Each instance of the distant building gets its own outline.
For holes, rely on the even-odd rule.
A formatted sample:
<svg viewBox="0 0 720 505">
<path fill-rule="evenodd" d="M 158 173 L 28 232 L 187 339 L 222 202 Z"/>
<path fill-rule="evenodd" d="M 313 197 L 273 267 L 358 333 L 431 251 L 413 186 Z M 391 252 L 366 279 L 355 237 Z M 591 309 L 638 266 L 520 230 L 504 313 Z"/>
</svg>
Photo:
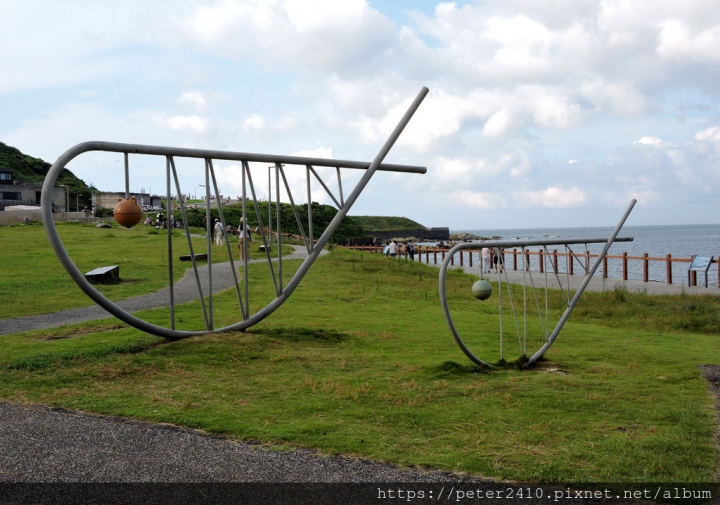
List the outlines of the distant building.
<svg viewBox="0 0 720 505">
<path fill-rule="evenodd" d="M 94 202 L 96 209 L 99 208 L 113 209 L 120 199 L 121 198 L 125 198 L 125 191 L 121 192 L 95 192 L 94 197 Z M 151 195 L 144 193 L 134 193 L 130 192 L 129 197 L 135 196 L 138 204 L 141 206 L 157 207 L 161 207 L 161 202 L 163 197 L 156 195 Z"/>
<path fill-rule="evenodd" d="M 20 205 L 39 206 L 41 202 L 42 184 L 32 183 L 21 183 L 13 179 L 13 174 L 12 169 L 5 167 L 0 167 L 0 211 L 4 211 L 6 206 L 16 206 Z M 66 193 L 64 187 L 56 187 L 53 189 L 52 200 L 53 209 L 58 212 L 64 212 L 66 209 Z"/>
</svg>

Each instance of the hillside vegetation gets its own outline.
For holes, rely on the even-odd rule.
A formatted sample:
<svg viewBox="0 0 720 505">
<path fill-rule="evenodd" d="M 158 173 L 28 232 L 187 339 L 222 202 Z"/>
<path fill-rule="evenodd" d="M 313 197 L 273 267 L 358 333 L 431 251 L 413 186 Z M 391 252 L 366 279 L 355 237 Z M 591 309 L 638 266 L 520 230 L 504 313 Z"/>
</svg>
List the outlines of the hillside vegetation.
<svg viewBox="0 0 720 505">
<path fill-rule="evenodd" d="M 5 168 L 11 168 L 13 171 L 13 178 L 21 183 L 42 184 L 51 166 L 51 164 L 39 158 L 35 158 L 25 154 L 13 147 L 0 142 L 0 167 Z M 69 169 L 63 169 L 57 181 L 57 185 L 68 185 L 70 201 L 74 203 L 78 195 L 80 205 L 90 205 L 91 196 L 90 189 L 85 182 L 77 177 Z"/>
<path fill-rule="evenodd" d="M 334 207 L 313 202 L 312 207 L 313 229 L 313 238 L 318 239 L 338 212 Z M 365 235 L 363 227 L 356 218 L 346 216 L 332 237 L 332 241 L 347 238 L 361 237 Z M 301 235 L 300 230 L 294 213 L 290 204 L 281 204 L 280 208 L 281 218 L 281 232 Z M 223 211 L 226 223 L 237 227 L 242 216 L 242 204 L 236 204 L 229 206 L 224 206 Z M 205 209 L 189 209 L 187 213 L 188 222 L 189 226 L 204 227 Z M 306 236 L 309 235 L 308 224 L 308 204 L 297 205 L 298 215 L 303 226 Z M 246 203 L 248 223 L 252 228 L 258 227 L 258 223 L 253 200 Z M 261 217 L 263 226 L 268 227 L 268 202 L 258 202 Z M 273 204 L 273 216 L 272 229 L 277 231 L 277 207 Z M 210 210 L 214 220 L 219 217 L 217 208 Z M 179 218 L 179 211 L 175 213 Z"/>
<path fill-rule="evenodd" d="M 425 226 L 405 217 L 385 216 L 352 216 L 364 230 L 369 231 L 405 230 L 427 229 Z"/>
</svg>

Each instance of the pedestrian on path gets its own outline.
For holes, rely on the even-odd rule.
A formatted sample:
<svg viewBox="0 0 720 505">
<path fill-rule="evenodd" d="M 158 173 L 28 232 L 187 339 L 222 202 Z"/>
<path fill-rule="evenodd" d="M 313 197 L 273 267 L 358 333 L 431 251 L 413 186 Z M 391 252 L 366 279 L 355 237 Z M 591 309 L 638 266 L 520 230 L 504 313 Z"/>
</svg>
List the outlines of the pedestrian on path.
<svg viewBox="0 0 720 505">
<path fill-rule="evenodd" d="M 481 250 L 481 261 L 482 273 L 490 273 L 491 263 L 491 250 L 487 247 L 483 247 Z"/>
<path fill-rule="evenodd" d="M 238 247 L 240 251 L 240 259 L 243 260 L 244 259 L 245 249 L 249 247 L 252 240 L 251 235 L 251 230 L 244 217 L 240 219 L 238 228 L 239 240 Z"/>
<path fill-rule="evenodd" d="M 222 227 L 222 225 L 219 219 L 215 219 L 215 223 L 214 227 L 215 233 L 215 242 L 217 246 L 223 246 L 224 244 L 224 231 Z"/>
<path fill-rule="evenodd" d="M 388 254 L 391 258 L 395 258 L 397 255 L 397 244 L 393 238 L 388 247 Z"/>
</svg>

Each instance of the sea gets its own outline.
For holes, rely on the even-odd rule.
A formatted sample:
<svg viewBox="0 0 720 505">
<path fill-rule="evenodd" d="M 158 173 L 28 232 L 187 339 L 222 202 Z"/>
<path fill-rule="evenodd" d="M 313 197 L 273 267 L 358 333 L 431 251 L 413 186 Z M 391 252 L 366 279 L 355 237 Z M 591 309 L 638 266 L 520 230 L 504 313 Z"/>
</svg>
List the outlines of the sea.
<svg viewBox="0 0 720 505">
<path fill-rule="evenodd" d="M 633 237 L 634 242 L 619 242 L 611 245 L 608 255 L 621 255 L 624 251 L 630 256 L 641 256 L 645 253 L 654 258 L 664 258 L 669 253 L 674 258 L 690 258 L 694 255 L 711 256 L 716 260 L 720 254 L 720 224 L 707 225 L 632 226 L 623 227 L 618 237 Z M 504 239 L 519 239 L 566 238 L 571 239 L 608 237 L 615 227 L 604 227 L 516 229 L 473 229 L 451 230 L 451 233 L 465 232 L 484 237 L 498 237 Z M 664 261 L 649 261 L 649 281 L 666 282 L 666 265 Z M 672 263 L 672 276 L 673 284 L 687 284 L 689 263 Z M 628 260 L 628 278 L 634 280 L 643 280 L 642 260 Z M 618 259 L 608 259 L 608 278 L 622 278 L 622 261 Z M 718 287 L 717 264 L 712 264 L 708 272 L 708 285 Z M 601 251 L 603 244 L 588 244 L 589 253 L 597 253 Z M 570 246 L 579 257 L 585 252 L 585 245 Z M 698 285 L 704 285 L 704 274 L 698 271 L 697 278 Z M 562 253 L 563 246 L 551 246 L 549 250 L 556 249 Z M 576 265 L 575 272 L 580 274 L 581 268 Z M 595 275 L 602 275 L 600 267 Z M 476 254 L 472 264 L 477 265 Z M 528 248 L 535 251 L 539 248 Z"/>
</svg>

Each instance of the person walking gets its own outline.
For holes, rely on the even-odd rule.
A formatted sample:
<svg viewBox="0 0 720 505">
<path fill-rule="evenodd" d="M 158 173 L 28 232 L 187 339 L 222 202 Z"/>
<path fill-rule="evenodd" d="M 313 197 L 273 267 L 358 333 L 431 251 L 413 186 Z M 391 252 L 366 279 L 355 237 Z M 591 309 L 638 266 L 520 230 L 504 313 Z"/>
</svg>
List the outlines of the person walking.
<svg viewBox="0 0 720 505">
<path fill-rule="evenodd" d="M 215 230 L 215 245 L 220 246 L 224 245 L 224 231 L 222 227 L 222 225 L 219 219 L 215 219 L 214 232 Z"/>
<path fill-rule="evenodd" d="M 483 247 L 481 250 L 482 269 L 482 273 L 490 273 L 491 263 L 491 250 L 487 247 Z"/>
<path fill-rule="evenodd" d="M 245 249 L 249 247 L 252 240 L 251 235 L 251 230 L 244 217 L 240 219 L 238 228 L 239 242 L 238 246 L 240 253 L 240 259 L 243 260 L 244 259 Z"/>
<path fill-rule="evenodd" d="M 409 257 L 411 261 L 414 261 L 415 252 L 415 248 L 413 243 L 410 239 L 407 244 L 407 250 Z"/>
<path fill-rule="evenodd" d="M 395 258 L 397 255 L 397 244 L 394 239 L 393 239 L 389 245 L 388 248 L 388 254 L 391 258 Z"/>
</svg>

